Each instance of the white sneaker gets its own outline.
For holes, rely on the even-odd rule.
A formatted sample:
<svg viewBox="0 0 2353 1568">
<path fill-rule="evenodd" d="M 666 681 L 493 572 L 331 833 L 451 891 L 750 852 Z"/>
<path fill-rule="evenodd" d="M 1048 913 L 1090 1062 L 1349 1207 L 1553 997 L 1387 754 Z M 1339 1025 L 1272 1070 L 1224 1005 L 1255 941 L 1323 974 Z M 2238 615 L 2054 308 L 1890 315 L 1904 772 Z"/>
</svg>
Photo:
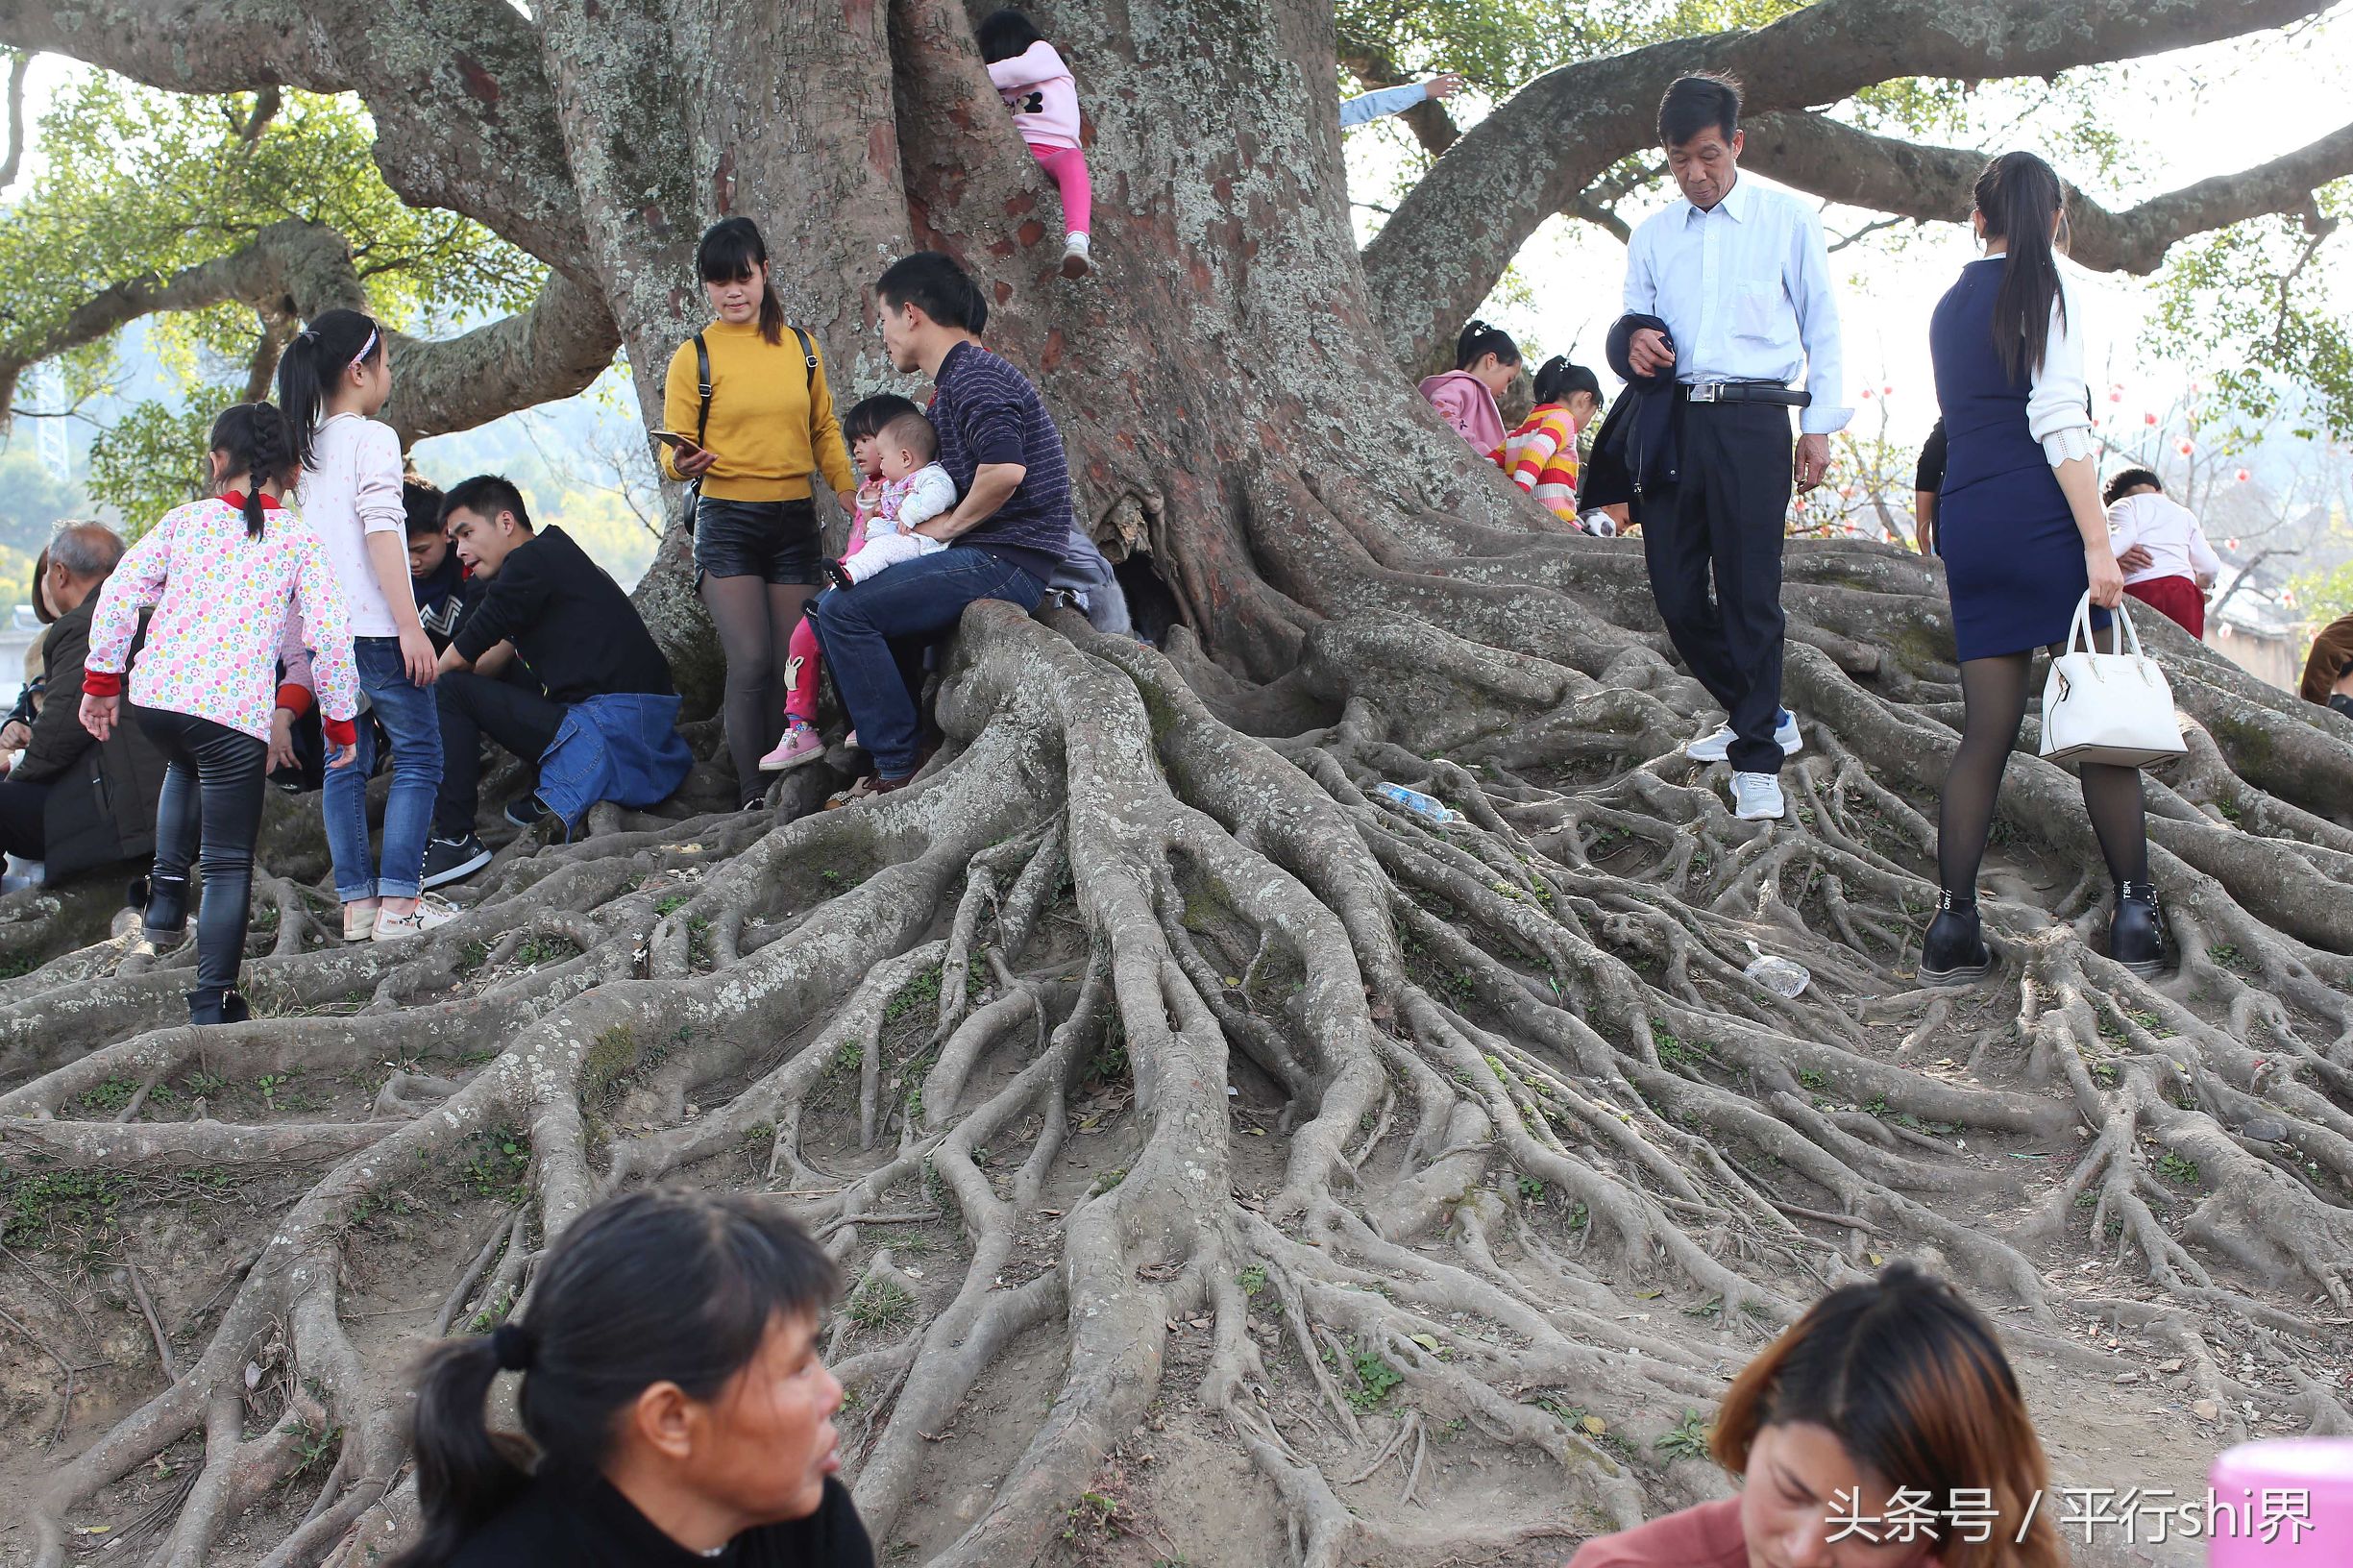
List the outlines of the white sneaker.
<svg viewBox="0 0 2353 1568">
<path fill-rule="evenodd" d="M 378 942 L 401 940 L 419 935 L 448 923 L 458 917 L 461 910 L 436 899 L 420 900 L 416 909 L 405 915 L 395 915 L 387 909 L 379 909 L 373 935 Z"/>
<path fill-rule="evenodd" d="M 1061 265 L 1062 275 L 1067 279 L 1079 279 L 1092 270 L 1090 234 L 1083 232 L 1074 232 L 1067 234 L 1065 253 Z"/>
<path fill-rule="evenodd" d="M 1743 820 L 1782 820 L 1785 815 L 1785 800 L 1777 774 L 1735 772 L 1732 776 L 1732 796 L 1736 818 Z"/>
<path fill-rule="evenodd" d="M 1695 761 L 1713 762 L 1726 760 L 1736 736 L 1728 722 L 1708 734 L 1686 744 L 1683 749 L 1688 757 Z M 1780 711 L 1775 738 L 1785 755 L 1794 755 L 1802 748 L 1802 741 L 1795 715 L 1785 709 Z"/>
</svg>

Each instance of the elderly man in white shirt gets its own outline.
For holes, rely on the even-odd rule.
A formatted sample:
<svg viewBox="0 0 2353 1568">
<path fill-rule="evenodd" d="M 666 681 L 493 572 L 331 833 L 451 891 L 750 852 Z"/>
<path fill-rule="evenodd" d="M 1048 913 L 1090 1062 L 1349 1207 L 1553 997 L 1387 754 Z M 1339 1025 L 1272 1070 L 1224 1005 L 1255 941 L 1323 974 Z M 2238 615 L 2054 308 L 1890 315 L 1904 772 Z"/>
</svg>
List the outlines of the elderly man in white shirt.
<svg viewBox="0 0 2353 1568">
<path fill-rule="evenodd" d="M 1804 204 L 1740 177 L 1739 85 L 1725 76 L 1700 75 L 1678 79 L 1661 100 L 1658 129 L 1683 198 L 1642 223 L 1630 243 L 1624 301 L 1628 315 L 1664 323 L 1634 327 L 1627 355 L 1637 376 L 1674 375 L 1678 467 L 1673 488 L 1645 496 L 1637 509 L 1654 598 L 1679 654 L 1728 714 L 1727 723 L 1685 747 L 1696 761 L 1729 760 L 1737 817 L 1780 820 L 1786 808 L 1777 774 L 1784 757 L 1802 747 L 1797 721 L 1779 703 L 1784 621 L 1779 600 L 1784 525 L 1793 476 L 1800 492 L 1821 483 L 1829 465 L 1828 436 L 1847 425 L 1838 315 L 1820 223 Z M 1788 411 L 1799 408 L 1801 433 L 1793 448 Z"/>
</svg>

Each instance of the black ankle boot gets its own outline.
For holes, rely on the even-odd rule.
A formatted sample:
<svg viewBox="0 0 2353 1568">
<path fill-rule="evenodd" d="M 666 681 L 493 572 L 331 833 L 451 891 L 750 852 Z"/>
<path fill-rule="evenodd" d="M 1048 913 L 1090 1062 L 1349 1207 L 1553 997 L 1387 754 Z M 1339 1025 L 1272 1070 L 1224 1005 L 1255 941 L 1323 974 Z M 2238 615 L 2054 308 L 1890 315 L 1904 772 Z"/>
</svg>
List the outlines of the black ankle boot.
<svg viewBox="0 0 2353 1568">
<path fill-rule="evenodd" d="M 2109 927 L 2109 956 L 2116 962 L 2137 975 L 2151 977 L 2169 967 L 2170 945 L 2153 883 L 2129 881 L 2118 884 L 2116 907 Z"/>
<path fill-rule="evenodd" d="M 189 879 L 185 874 L 174 875 L 158 872 L 145 880 L 142 923 L 149 936 L 160 946 L 177 942 L 185 932 L 187 920 Z"/>
<path fill-rule="evenodd" d="M 191 1025 L 233 1024 L 251 1020 L 250 1006 L 240 993 L 232 989 L 215 992 L 200 990 L 187 993 Z"/>
<path fill-rule="evenodd" d="M 1973 899 L 1962 900 L 1949 890 L 1941 890 L 1937 914 L 1925 936 L 1917 976 L 1924 983 L 1934 985 L 1963 984 L 1982 977 L 1991 970 L 1995 960 L 1982 937 L 1979 916 Z"/>
</svg>

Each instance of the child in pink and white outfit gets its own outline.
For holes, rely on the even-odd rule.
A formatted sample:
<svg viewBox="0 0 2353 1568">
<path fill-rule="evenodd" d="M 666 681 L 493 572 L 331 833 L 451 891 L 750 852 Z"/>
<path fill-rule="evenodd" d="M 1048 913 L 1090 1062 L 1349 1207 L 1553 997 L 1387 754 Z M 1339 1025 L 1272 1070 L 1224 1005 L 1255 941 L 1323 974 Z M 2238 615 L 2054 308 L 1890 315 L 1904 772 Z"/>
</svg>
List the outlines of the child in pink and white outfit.
<svg viewBox="0 0 2353 1568">
<path fill-rule="evenodd" d="M 894 394 L 879 394 L 861 401 L 841 416 L 840 429 L 861 484 L 851 503 L 851 524 L 844 553 L 852 557 L 860 551 L 878 518 L 882 502 L 884 477 L 879 438 L 882 430 L 903 417 L 923 418 L 920 408 L 909 399 Z M 813 624 L 804 616 L 791 633 L 784 677 L 787 726 L 777 746 L 759 761 L 760 771 L 772 772 L 793 769 L 823 756 L 825 747 L 817 727 L 822 662 Z M 854 731 L 846 744 L 856 745 Z"/>
<path fill-rule="evenodd" d="M 976 36 L 992 80 L 1015 118 L 1017 130 L 1062 194 L 1066 239 L 1061 269 L 1065 278 L 1077 279 L 1091 271 L 1091 182 L 1081 143 L 1081 116 L 1073 79 L 1058 51 L 1042 38 L 1033 21 L 1016 8 L 996 10 L 980 23 Z"/>
<path fill-rule="evenodd" d="M 821 562 L 827 579 L 837 588 L 847 589 L 893 566 L 944 551 L 944 542 L 916 531 L 920 525 L 954 509 L 958 499 L 954 478 L 936 459 L 939 436 L 927 418 L 918 411 L 895 416 L 876 437 L 882 482 L 876 515 L 869 524 L 863 543 L 842 559 Z"/>
</svg>

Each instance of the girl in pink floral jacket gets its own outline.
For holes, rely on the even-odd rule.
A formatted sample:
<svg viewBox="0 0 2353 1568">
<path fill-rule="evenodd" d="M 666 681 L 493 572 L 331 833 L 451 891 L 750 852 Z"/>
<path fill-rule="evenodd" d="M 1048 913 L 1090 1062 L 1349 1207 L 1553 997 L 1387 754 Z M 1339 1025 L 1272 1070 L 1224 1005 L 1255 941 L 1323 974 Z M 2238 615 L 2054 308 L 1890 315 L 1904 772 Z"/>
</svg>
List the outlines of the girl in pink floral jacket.
<svg viewBox="0 0 2353 1568">
<path fill-rule="evenodd" d="M 249 915 L 253 848 L 260 821 L 278 661 L 293 611 L 305 625 L 333 768 L 351 764 L 357 689 L 346 609 L 322 545 L 277 499 L 294 473 L 292 434 L 278 408 L 263 403 L 233 405 L 216 420 L 209 444 L 217 495 L 172 510 L 129 550 L 103 588 L 91 627 L 81 711 L 83 724 L 103 742 L 119 719 L 124 678 L 142 611 L 153 610 L 130 683 L 139 725 L 166 758 L 145 919 L 147 937 L 159 947 L 178 943 L 186 929 L 190 864 L 201 850 L 203 883 L 195 989 L 188 992 L 191 1023 L 236 1022 L 250 1015 L 234 988 Z"/>
</svg>

